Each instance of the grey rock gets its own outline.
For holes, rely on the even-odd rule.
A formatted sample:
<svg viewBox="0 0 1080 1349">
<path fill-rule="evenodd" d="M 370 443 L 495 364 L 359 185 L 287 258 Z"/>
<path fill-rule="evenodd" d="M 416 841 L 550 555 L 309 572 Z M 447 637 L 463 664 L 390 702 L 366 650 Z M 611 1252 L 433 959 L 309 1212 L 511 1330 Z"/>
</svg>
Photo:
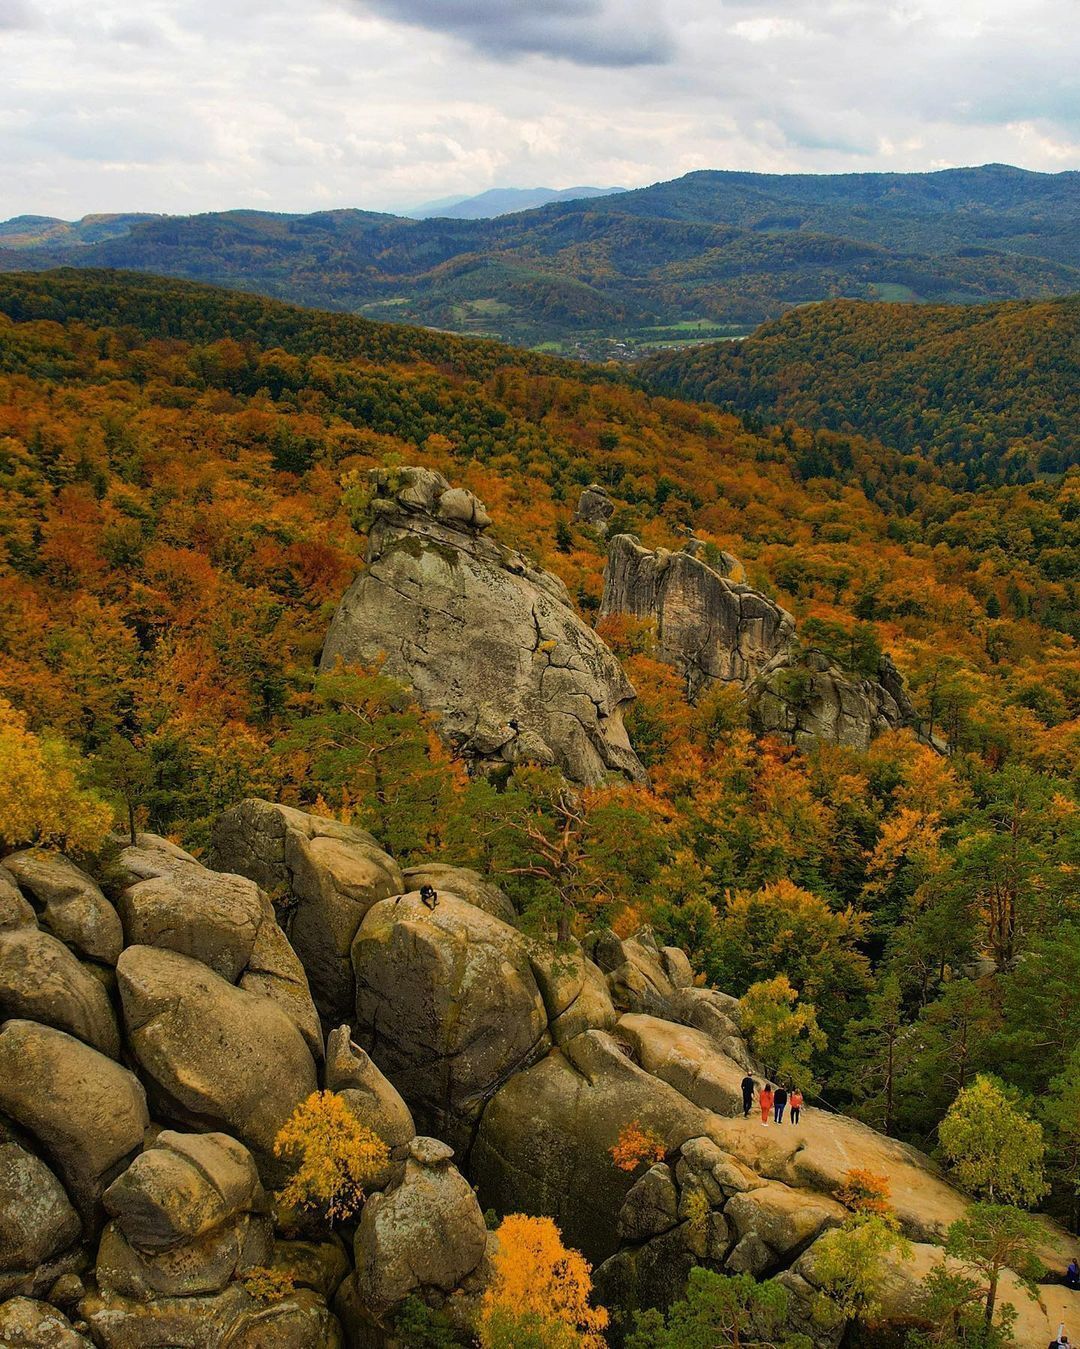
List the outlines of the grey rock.
<svg viewBox="0 0 1080 1349">
<path fill-rule="evenodd" d="M 561 1044 L 588 1029 L 613 1030 L 617 1019 L 605 976 L 597 965 L 586 957 L 577 941 L 556 945 L 548 941 L 535 940 L 529 943 L 530 964 L 548 1016 L 550 1032 L 556 1043 Z"/>
<path fill-rule="evenodd" d="M 76 1241 L 81 1233 L 81 1223 L 62 1185 L 46 1164 L 20 1144 L 10 1132 L 0 1125 L 0 1271 L 29 1271 L 51 1259 Z"/>
<path fill-rule="evenodd" d="M 214 827 L 211 860 L 216 868 L 240 873 L 280 898 L 288 912 L 288 940 L 304 969 L 316 1007 L 326 1019 L 337 1022 L 351 1017 L 354 999 L 350 954 L 351 944 L 367 910 L 379 900 L 402 893 L 405 888 L 399 868 L 367 832 L 321 817 L 253 798 L 224 813 Z"/>
<path fill-rule="evenodd" d="M 160 1297 L 190 1297 L 222 1291 L 231 1280 L 268 1263 L 272 1252 L 272 1230 L 268 1216 L 243 1214 L 181 1244 L 156 1251 L 141 1250 L 130 1244 L 116 1222 L 107 1224 L 100 1239 L 95 1270 L 96 1285 L 103 1293 L 144 1300 Z"/>
<path fill-rule="evenodd" d="M 650 932 L 644 929 L 633 937 L 621 939 L 609 931 L 590 935 L 585 942 L 585 951 L 605 973 L 613 1004 L 618 1011 L 647 1013 L 666 1017 L 675 988 L 664 967 L 661 953 Z"/>
<path fill-rule="evenodd" d="M 728 1270 L 734 1273 L 745 1273 L 759 1278 L 777 1262 L 777 1255 L 756 1233 L 750 1232 L 739 1240 L 727 1257 L 726 1264 Z"/>
<path fill-rule="evenodd" d="M 33 925 L 0 931 L 0 1019 L 20 1018 L 50 1025 L 73 1035 L 112 1058 L 119 1057 L 119 1034 L 115 1016 L 107 993 L 101 982 L 84 967 L 64 943 Z"/>
<path fill-rule="evenodd" d="M 545 1009 L 530 966 L 526 939 L 517 930 L 451 894 L 443 894 L 437 907 L 429 911 L 416 893 L 382 901 L 369 910 L 354 941 L 353 958 L 356 980 L 356 1037 L 409 1104 L 420 1129 L 463 1145 L 486 1100 L 502 1081 L 545 1052 L 550 1043 Z"/>
<path fill-rule="evenodd" d="M 144 1090 L 134 1075 L 111 1059 L 61 1031 L 24 1020 L 10 1020 L 0 1030 L 0 1109 L 34 1137 L 58 1170 L 77 1206 L 87 1215 L 91 1215 L 102 1192 L 141 1143 L 149 1121 Z"/>
<path fill-rule="evenodd" d="M 127 1042 L 152 1091 L 156 1114 L 179 1123 L 229 1132 L 253 1150 L 261 1166 L 269 1162 L 276 1134 L 297 1105 L 317 1088 L 314 1060 L 294 1022 L 275 1002 L 231 985 L 200 962 L 171 951 L 133 945 L 125 950 L 116 966 Z"/>
<path fill-rule="evenodd" d="M 655 622 L 661 658 L 682 671 L 691 698 L 715 682 L 740 685 L 746 692 L 752 723 L 759 732 L 773 732 L 804 746 L 821 740 L 865 749 L 877 734 L 910 723 L 913 713 L 897 669 L 886 657 L 873 680 L 847 675 L 798 639 L 793 615 L 734 577 L 745 575 L 736 559 L 720 553 L 718 569 L 705 560 L 706 546 L 693 539 L 682 552 L 648 551 L 632 535 L 617 535 L 610 543 L 600 616 L 622 613 Z"/>
<path fill-rule="evenodd" d="M 618 1235 L 621 1241 L 637 1244 L 656 1236 L 675 1227 L 678 1221 L 679 1196 L 671 1169 L 667 1164 L 659 1163 L 654 1165 L 637 1180 L 627 1195 L 618 1216 Z"/>
<path fill-rule="evenodd" d="M 488 1236 L 479 1205 L 470 1186 L 444 1154 L 449 1150 L 436 1140 L 417 1140 L 418 1145 L 428 1142 L 437 1144 L 432 1160 L 427 1160 L 428 1149 L 413 1147 L 401 1185 L 383 1194 L 373 1195 L 364 1206 L 354 1242 L 356 1292 L 362 1305 L 377 1318 L 410 1294 L 433 1288 L 448 1293 L 466 1280 L 484 1258 Z"/>
<path fill-rule="evenodd" d="M 113 966 L 123 946 L 123 929 L 116 911 L 93 880 L 61 854 L 41 850 L 31 849 L 7 855 L 3 865 L 34 903 L 41 906 L 41 921 L 58 938 L 82 956 Z"/>
<path fill-rule="evenodd" d="M 600 534 L 605 533 L 609 522 L 615 511 L 615 505 L 607 491 L 601 484 L 592 483 L 581 492 L 574 518 L 576 522 L 593 527 Z"/>
<path fill-rule="evenodd" d="M 338 662 L 368 664 L 385 655 L 385 672 L 410 684 L 422 705 L 439 718 L 441 732 L 463 753 L 479 761 L 512 763 L 527 759 L 558 766 L 574 781 L 597 785 L 612 771 L 640 781 L 645 775 L 622 725 L 624 708 L 635 694 L 614 655 L 574 611 L 562 582 L 487 538 L 440 505 L 451 489 L 444 479 L 426 469 L 375 470 L 375 494 L 366 568 L 345 595 L 332 622 L 321 659 L 324 671 Z"/>
<path fill-rule="evenodd" d="M 12 930 L 36 925 L 36 916 L 32 907 L 20 893 L 13 874 L 0 864 L 0 933 Z"/>
</svg>

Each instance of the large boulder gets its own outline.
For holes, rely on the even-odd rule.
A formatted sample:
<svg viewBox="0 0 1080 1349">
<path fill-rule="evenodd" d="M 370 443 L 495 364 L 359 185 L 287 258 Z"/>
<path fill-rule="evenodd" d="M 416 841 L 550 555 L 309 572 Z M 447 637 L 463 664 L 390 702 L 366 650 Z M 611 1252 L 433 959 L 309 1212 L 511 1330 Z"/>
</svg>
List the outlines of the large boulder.
<svg viewBox="0 0 1080 1349">
<path fill-rule="evenodd" d="M 0 1304 L 0 1344 L 12 1349 L 91 1349 L 91 1341 L 76 1331 L 67 1317 L 48 1303 L 25 1297 L 14 1297 Z"/>
<path fill-rule="evenodd" d="M 635 1060 L 648 1072 L 666 1082 L 695 1104 L 721 1115 L 741 1114 L 741 1082 L 746 1069 L 718 1049 L 713 1041 L 703 1032 L 644 1014 L 627 1014 L 620 1018 L 617 1027 L 617 1037 L 630 1046 Z"/>
<path fill-rule="evenodd" d="M 77 1241 L 81 1232 L 81 1223 L 62 1185 L 46 1164 L 20 1143 L 11 1131 L 0 1124 L 0 1294 L 11 1276 L 29 1273 Z"/>
<path fill-rule="evenodd" d="M 373 1195 L 364 1206 L 354 1242 L 356 1295 L 360 1305 L 377 1321 L 410 1294 L 450 1293 L 465 1282 L 485 1257 L 488 1236 L 479 1204 L 471 1187 L 452 1164 L 453 1151 L 438 1140 L 420 1137 L 413 1141 L 401 1184 L 385 1193 Z"/>
<path fill-rule="evenodd" d="M 268 1205 L 252 1156 L 240 1142 L 223 1133 L 186 1134 L 164 1129 L 103 1194 L 103 1204 L 124 1238 L 136 1249 L 150 1254 L 193 1241 L 241 1214 L 265 1214 Z"/>
<path fill-rule="evenodd" d="M 687 1140 L 712 1133 L 713 1116 L 631 1061 L 614 1038 L 599 1030 L 589 1030 L 573 1038 L 532 1067 L 513 1076 L 487 1105 L 470 1158 L 470 1175 L 478 1182 L 481 1202 L 499 1212 L 521 1211 L 554 1217 L 569 1244 L 584 1251 L 590 1260 L 604 1260 L 618 1245 L 618 1216 L 634 1178 L 616 1167 L 611 1152 L 625 1126 L 635 1123 L 656 1133 L 670 1154 Z"/>
<path fill-rule="evenodd" d="M 736 560 L 693 539 L 682 552 L 648 551 L 631 535 L 621 534 L 610 540 L 600 616 L 623 614 L 655 622 L 660 657 L 681 671 L 691 698 L 718 682 L 745 688 L 754 729 L 777 733 L 800 745 L 822 740 L 865 749 L 875 735 L 911 722 L 913 713 L 898 672 L 886 656 L 872 679 L 845 674 L 818 651 L 806 648 L 799 640 L 792 615 L 763 594 L 734 578 L 742 572 Z"/>
<path fill-rule="evenodd" d="M 338 663 L 368 664 L 385 657 L 384 671 L 412 686 L 421 704 L 438 717 L 441 731 L 461 752 L 482 763 L 532 761 L 558 766 L 574 781 L 597 785 L 612 771 L 640 781 L 645 774 L 628 741 L 622 715 L 634 692 L 614 655 L 574 611 L 562 581 L 480 534 L 488 519 L 479 502 L 451 488 L 442 476 L 423 467 L 373 471 L 374 495 L 366 568 L 343 598 L 328 633 L 322 657 L 324 671 Z"/>
<path fill-rule="evenodd" d="M 115 1016 L 107 993 L 100 980 L 90 973 L 63 942 L 35 925 L 0 930 L 0 1019 L 19 1018 L 36 1021 L 63 1030 L 113 1058 L 119 1055 L 119 1034 Z"/>
<path fill-rule="evenodd" d="M 545 1007 L 552 1037 L 559 1045 L 588 1029 L 612 1030 L 617 1018 L 604 974 L 597 965 L 586 957 L 576 941 L 554 945 L 549 941 L 537 939 L 529 944 L 530 965 Z"/>
<path fill-rule="evenodd" d="M 123 946 L 123 929 L 117 913 L 92 878 L 59 853 L 31 849 L 7 855 L 3 865 L 22 890 L 40 910 L 41 921 L 52 934 L 72 948 L 78 955 L 110 966 L 114 964 Z"/>
<path fill-rule="evenodd" d="M 135 945 L 124 950 L 116 968 L 128 1045 L 149 1086 L 155 1109 L 162 1117 L 199 1128 L 220 1129 L 237 1137 L 256 1153 L 261 1163 L 268 1163 L 276 1135 L 296 1106 L 318 1087 L 313 1056 L 291 1018 L 273 1001 L 230 984 L 201 962 L 172 951 Z"/>
<path fill-rule="evenodd" d="M 575 521 L 593 528 L 600 534 L 606 533 L 609 522 L 615 511 L 615 505 L 605 487 L 594 482 L 582 490 L 575 513 Z"/>
<path fill-rule="evenodd" d="M 322 1033 L 303 967 L 278 925 L 272 904 L 256 883 L 241 875 L 211 870 L 168 840 L 149 834 L 139 834 L 137 844 L 121 851 L 118 865 L 128 882 L 117 901 L 128 944 L 172 950 L 200 961 L 229 982 L 276 1002 L 296 1024 L 316 1057 L 322 1055 Z"/>
<path fill-rule="evenodd" d="M 62 1176 L 69 1193 L 86 1216 L 91 1215 L 103 1191 L 141 1143 L 149 1121 L 143 1087 L 131 1072 L 74 1037 L 55 1029 L 25 1020 L 10 1020 L 0 1028 L 0 1109 L 35 1139 Z"/>
<path fill-rule="evenodd" d="M 352 1016 L 353 988 L 349 949 L 367 910 L 378 901 L 406 890 L 399 868 L 367 832 L 327 818 L 252 798 L 225 812 L 214 826 L 211 860 L 216 868 L 246 876 L 276 897 L 285 917 L 289 940 L 306 972 L 316 1006 L 325 1019 L 336 1022 Z"/>
<path fill-rule="evenodd" d="M 669 974 L 670 961 L 665 963 L 665 954 L 648 928 L 643 928 L 634 936 L 621 939 L 608 929 L 591 934 L 585 941 L 585 951 L 605 974 L 613 1004 L 621 1012 L 641 1012 L 663 1017 L 668 1014 L 676 986 Z"/>
<path fill-rule="evenodd" d="M 356 1036 L 411 1107 L 420 1128 L 464 1146 L 485 1101 L 502 1082 L 544 1053 L 550 1044 L 545 1008 L 531 968 L 526 940 L 517 930 L 451 894 L 443 893 L 431 911 L 416 893 L 381 902 L 369 910 L 357 934 L 352 950 L 356 982 Z"/>
</svg>

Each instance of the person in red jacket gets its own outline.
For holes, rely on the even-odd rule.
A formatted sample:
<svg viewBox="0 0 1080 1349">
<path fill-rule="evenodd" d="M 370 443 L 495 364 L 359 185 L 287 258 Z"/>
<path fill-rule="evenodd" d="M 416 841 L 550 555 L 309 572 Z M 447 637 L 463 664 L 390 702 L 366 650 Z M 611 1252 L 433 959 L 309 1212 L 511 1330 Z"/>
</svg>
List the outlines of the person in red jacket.
<svg viewBox="0 0 1080 1349">
<path fill-rule="evenodd" d="M 791 1124 L 798 1125 L 800 1118 L 801 1110 L 803 1103 L 803 1095 L 797 1088 L 793 1088 L 789 1098 L 789 1119 Z"/>
<path fill-rule="evenodd" d="M 759 1104 L 761 1112 L 761 1121 L 763 1126 L 767 1126 L 769 1122 L 769 1117 L 772 1111 L 774 1102 L 774 1093 L 770 1084 L 767 1082 L 759 1094 Z"/>
</svg>

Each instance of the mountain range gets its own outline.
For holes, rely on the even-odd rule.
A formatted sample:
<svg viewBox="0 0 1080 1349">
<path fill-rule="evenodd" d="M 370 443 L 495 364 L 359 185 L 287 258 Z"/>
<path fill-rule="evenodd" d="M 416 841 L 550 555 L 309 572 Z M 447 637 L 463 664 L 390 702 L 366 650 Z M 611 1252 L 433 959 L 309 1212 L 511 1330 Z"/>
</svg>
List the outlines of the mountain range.
<svg viewBox="0 0 1080 1349">
<path fill-rule="evenodd" d="M 594 356 L 745 333 L 755 325 L 808 302 L 842 298 L 965 304 L 1080 292 L 1080 173 L 1041 174 L 1001 165 L 918 174 L 776 175 L 706 170 L 642 189 L 560 202 L 492 219 L 410 219 L 356 209 L 297 215 L 241 210 L 190 216 L 113 218 L 124 231 L 65 247 L 87 222 L 63 230 L 57 222 L 0 226 L 0 270 L 44 269 L 58 265 L 139 270 L 210 282 L 322 307 Z"/>
<path fill-rule="evenodd" d="M 605 188 L 582 186 L 564 189 L 540 188 L 492 188 L 475 195 L 441 198 L 401 212 L 407 217 L 417 219 L 439 218 L 458 219 L 487 219 L 541 207 L 550 203 L 593 198 L 616 194 L 625 190 L 617 187 Z"/>
</svg>

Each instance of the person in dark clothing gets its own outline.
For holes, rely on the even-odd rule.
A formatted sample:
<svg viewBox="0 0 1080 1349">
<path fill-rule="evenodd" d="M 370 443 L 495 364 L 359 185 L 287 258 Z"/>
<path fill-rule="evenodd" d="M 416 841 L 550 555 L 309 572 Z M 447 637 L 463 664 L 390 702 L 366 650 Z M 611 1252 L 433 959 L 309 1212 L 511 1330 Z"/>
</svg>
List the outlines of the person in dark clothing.
<svg viewBox="0 0 1080 1349">
<path fill-rule="evenodd" d="M 1080 1290 L 1080 1265 L 1075 1257 L 1070 1262 L 1065 1272 L 1065 1282 L 1066 1286 L 1073 1290 Z"/>
<path fill-rule="evenodd" d="M 434 888 L 429 884 L 423 884 L 420 890 L 420 897 L 423 904 L 430 910 L 434 910 L 438 903 L 438 895 Z"/>
<path fill-rule="evenodd" d="M 754 1078 L 747 1074 L 742 1080 L 741 1086 L 744 1118 L 749 1117 L 753 1105 L 756 1088 L 756 1083 Z"/>
<path fill-rule="evenodd" d="M 774 1095 L 774 1119 L 776 1124 L 781 1124 L 788 1099 L 787 1090 L 781 1086 L 778 1086 Z"/>
</svg>

